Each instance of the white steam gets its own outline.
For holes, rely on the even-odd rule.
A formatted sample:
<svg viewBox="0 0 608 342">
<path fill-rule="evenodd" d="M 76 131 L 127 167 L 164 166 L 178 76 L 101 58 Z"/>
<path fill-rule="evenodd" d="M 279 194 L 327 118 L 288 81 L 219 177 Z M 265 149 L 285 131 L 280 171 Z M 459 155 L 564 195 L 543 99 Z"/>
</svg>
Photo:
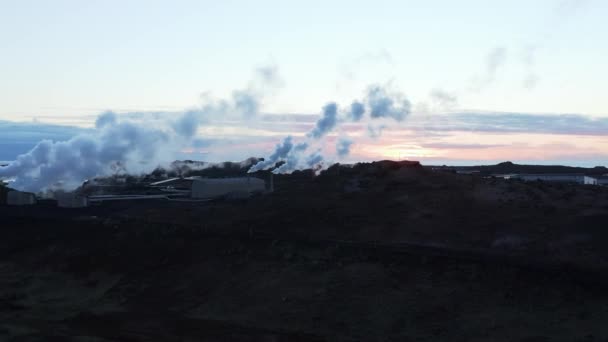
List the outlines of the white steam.
<svg viewBox="0 0 608 342">
<path fill-rule="evenodd" d="M 150 172 L 160 165 L 170 163 L 178 152 L 192 145 L 199 127 L 215 117 L 233 116 L 248 119 L 256 115 L 261 105 L 261 101 L 269 89 L 279 84 L 276 67 L 258 68 L 255 79 L 244 89 L 234 91 L 229 99 L 214 100 L 209 101 L 199 108 L 184 112 L 176 118 L 157 121 L 126 119 L 112 112 L 106 112 L 98 116 L 94 130 L 90 133 L 78 135 L 66 141 L 57 141 L 43 140 L 27 153 L 21 155 L 5 167 L 0 167 L 0 179 L 15 179 L 11 186 L 20 190 L 36 192 L 55 189 L 71 190 L 79 186 L 87 179 L 119 173 L 136 174 Z"/>
<path fill-rule="evenodd" d="M 341 112 L 338 103 L 330 102 L 323 107 L 321 115 L 312 129 L 305 137 L 305 141 L 295 144 L 291 136 L 286 137 L 282 143 L 278 144 L 269 157 L 250 168 L 249 173 L 274 168 L 277 163 L 282 162 L 280 166 L 274 169 L 272 173 L 289 173 L 296 170 L 310 168 L 318 170 L 323 168 L 326 159 L 323 154 L 322 148 L 317 148 L 313 153 L 305 153 L 310 148 L 318 145 L 319 141 L 325 139 L 330 133 L 339 128 L 340 124 L 346 122 L 360 122 L 368 112 L 370 120 L 375 121 L 391 120 L 401 122 L 411 114 L 411 103 L 404 94 L 398 91 L 393 91 L 379 85 L 373 85 L 368 88 L 363 101 L 354 100 L 347 110 Z M 348 156 L 355 141 L 344 135 L 336 140 L 336 157 L 343 158 Z M 376 138 L 380 136 L 385 125 L 375 126 L 370 122 L 368 134 Z"/>
</svg>

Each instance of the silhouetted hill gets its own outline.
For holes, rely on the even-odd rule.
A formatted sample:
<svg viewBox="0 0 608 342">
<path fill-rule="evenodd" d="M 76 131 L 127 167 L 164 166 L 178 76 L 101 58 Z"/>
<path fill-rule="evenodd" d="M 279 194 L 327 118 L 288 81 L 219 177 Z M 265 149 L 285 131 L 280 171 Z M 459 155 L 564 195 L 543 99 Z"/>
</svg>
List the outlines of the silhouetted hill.
<svg viewBox="0 0 608 342">
<path fill-rule="evenodd" d="M 202 201 L 111 201 L 77 209 L 57 208 L 54 203 L 41 201 L 33 206 L 11 207 L 0 204 L 0 341 L 85 341 L 70 337 L 86 335 L 90 341 L 467 341 L 479 340 L 522 341 L 605 341 L 608 300 L 605 288 L 608 283 L 608 234 L 605 227 L 608 216 L 608 187 L 544 182 L 525 182 L 489 177 L 473 177 L 433 170 L 411 161 L 382 161 L 349 165 L 336 164 L 321 172 L 306 170 L 274 176 L 274 191 L 247 199 Z M 179 163 L 184 173 L 214 176 L 246 172 L 247 162 L 210 165 L 188 161 Z M 483 167 L 485 172 L 535 172 L 548 168 L 504 163 Z M 119 191 L 134 189 L 142 179 L 121 177 Z M 559 322 L 559 330 L 547 330 L 547 322 Z M 270 171 L 253 174 L 263 179 Z M 515 322 L 516 328 L 499 322 Z M 436 329 L 445 323 L 448 329 Z"/>
<path fill-rule="evenodd" d="M 478 170 L 482 175 L 501 174 L 536 173 L 542 174 L 551 173 L 559 173 L 582 174 L 599 176 L 608 173 L 608 168 L 602 166 L 598 166 L 591 168 L 566 166 L 560 165 L 531 165 L 517 164 L 507 161 L 493 165 L 465 166 L 454 167 L 446 166 L 444 167 L 459 170 Z"/>
<path fill-rule="evenodd" d="M 0 204 L 5 204 L 6 202 L 7 193 L 12 189 L 9 188 L 4 184 L 0 181 Z"/>
</svg>

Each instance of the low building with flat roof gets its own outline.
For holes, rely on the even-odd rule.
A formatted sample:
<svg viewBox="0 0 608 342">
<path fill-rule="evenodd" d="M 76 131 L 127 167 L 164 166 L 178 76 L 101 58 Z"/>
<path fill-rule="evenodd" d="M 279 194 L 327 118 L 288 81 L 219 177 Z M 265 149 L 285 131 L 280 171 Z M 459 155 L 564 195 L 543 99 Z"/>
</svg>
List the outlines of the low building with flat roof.
<svg viewBox="0 0 608 342">
<path fill-rule="evenodd" d="M 80 208 L 87 207 L 89 203 L 88 202 L 88 198 L 80 194 L 71 192 L 66 192 L 64 193 L 56 193 L 55 198 L 57 202 L 58 207 L 67 208 Z"/>
<path fill-rule="evenodd" d="M 535 181 L 558 182 L 571 183 L 593 185 L 597 185 L 598 183 L 596 178 L 584 175 L 585 174 L 517 174 L 514 178 L 520 179 L 526 181 Z"/>
<path fill-rule="evenodd" d="M 7 194 L 7 204 L 10 205 L 15 206 L 32 205 L 36 203 L 36 198 L 34 194 L 32 193 L 17 191 L 9 191 Z"/>
<path fill-rule="evenodd" d="M 195 179 L 192 184 L 192 191 L 191 196 L 198 199 L 209 198 L 213 198 L 225 196 L 237 196 L 241 197 L 248 196 L 255 192 L 264 192 L 266 189 L 265 181 L 261 179 L 253 177 L 242 177 L 240 178 L 207 178 Z"/>
</svg>

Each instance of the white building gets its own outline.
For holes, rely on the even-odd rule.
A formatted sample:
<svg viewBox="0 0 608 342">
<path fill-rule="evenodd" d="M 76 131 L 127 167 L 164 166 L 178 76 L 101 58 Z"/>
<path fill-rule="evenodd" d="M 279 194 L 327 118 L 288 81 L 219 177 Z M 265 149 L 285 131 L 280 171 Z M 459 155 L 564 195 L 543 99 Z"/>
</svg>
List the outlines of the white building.
<svg viewBox="0 0 608 342">
<path fill-rule="evenodd" d="M 598 183 L 596 178 L 591 177 L 581 174 L 520 174 L 512 178 L 517 178 L 526 181 L 534 181 L 559 182 L 572 183 L 592 185 L 597 185 Z"/>
<path fill-rule="evenodd" d="M 7 204 L 10 205 L 17 206 L 28 205 L 32 205 L 36 203 L 36 198 L 34 194 L 32 193 L 23 192 L 17 191 L 11 191 L 7 193 Z"/>
<path fill-rule="evenodd" d="M 518 178 L 517 176 L 519 175 L 515 174 L 492 174 L 492 176 L 490 177 L 501 178 L 506 180 L 511 179 Z"/>
<path fill-rule="evenodd" d="M 264 180 L 253 177 L 244 177 L 240 178 L 217 178 L 219 179 L 209 178 L 195 179 L 192 184 L 192 198 L 212 198 L 226 196 L 248 196 L 252 193 L 257 192 L 264 192 L 266 187 Z"/>
<path fill-rule="evenodd" d="M 88 198 L 79 194 L 71 192 L 63 192 L 61 193 L 56 193 L 54 196 L 57 201 L 58 207 L 67 208 L 82 208 L 88 206 Z"/>
</svg>

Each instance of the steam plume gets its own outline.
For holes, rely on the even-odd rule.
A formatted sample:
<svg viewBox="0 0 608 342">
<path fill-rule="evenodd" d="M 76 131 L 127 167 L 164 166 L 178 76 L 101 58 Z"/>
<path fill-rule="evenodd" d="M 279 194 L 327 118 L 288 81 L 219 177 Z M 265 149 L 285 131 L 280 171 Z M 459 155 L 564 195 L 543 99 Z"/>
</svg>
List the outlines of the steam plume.
<svg viewBox="0 0 608 342">
<path fill-rule="evenodd" d="M 357 101 L 353 101 L 350 108 L 349 118 L 353 121 L 356 122 L 360 121 L 365 113 L 365 107 L 362 103 Z"/>
<path fill-rule="evenodd" d="M 315 127 L 309 134 L 313 139 L 318 139 L 325 135 L 329 132 L 336 126 L 337 122 L 337 116 L 338 108 L 336 102 L 331 102 L 324 106 L 322 116 L 317 122 Z"/>
<path fill-rule="evenodd" d="M 371 118 L 392 118 L 397 121 L 401 121 L 411 113 L 411 104 L 407 98 L 405 98 L 400 94 L 390 94 L 382 87 L 376 85 L 370 87 L 368 91 L 367 100 L 368 105 L 370 108 L 370 114 Z"/>
<path fill-rule="evenodd" d="M 309 168 L 311 168 L 315 169 L 323 163 L 324 159 L 320 151 L 315 151 L 314 153 L 310 154 L 307 158 L 306 163 Z"/>
<path fill-rule="evenodd" d="M 368 134 L 371 138 L 375 139 L 379 138 L 382 134 L 383 131 L 386 127 L 386 125 L 377 125 L 379 126 L 371 125 L 371 124 L 367 126 L 367 130 Z"/>
<path fill-rule="evenodd" d="M 293 138 L 289 136 L 281 143 L 277 145 L 273 153 L 265 160 L 259 162 L 248 170 L 253 172 L 272 168 L 278 162 L 285 162 L 272 172 L 277 173 L 286 173 L 306 167 L 313 168 L 321 167 L 326 159 L 320 148 L 306 157 L 304 152 L 310 147 L 315 145 L 339 126 L 344 121 L 358 122 L 362 120 L 368 106 L 371 120 L 390 119 L 398 122 L 402 121 L 411 113 L 411 103 L 404 94 L 394 91 L 389 91 L 384 87 L 377 85 L 369 86 L 363 102 L 355 100 L 351 103 L 350 110 L 346 112 L 342 120 L 338 115 L 338 103 L 330 102 L 324 106 L 320 117 L 313 128 L 306 136 L 306 141 L 299 144 L 294 148 Z M 336 141 L 336 155 L 343 158 L 349 154 L 353 141 L 346 137 L 342 137 Z M 383 123 L 377 129 L 369 123 L 369 133 L 378 137 L 385 126 Z"/>
<path fill-rule="evenodd" d="M 350 154 L 350 150 L 351 146 L 353 143 L 353 141 L 347 138 L 343 137 L 339 139 L 338 140 L 336 146 L 336 151 L 338 156 L 340 157 L 344 157 Z"/>
<path fill-rule="evenodd" d="M 256 165 L 252 166 L 249 172 L 253 172 L 267 169 L 274 166 L 278 162 L 286 159 L 289 153 L 293 147 L 293 139 L 291 136 L 287 136 L 282 143 L 276 145 L 275 151 L 266 159 L 257 163 Z"/>
<path fill-rule="evenodd" d="M 77 187 L 85 180 L 92 177 L 111 174 L 121 170 L 135 173 L 154 169 L 161 161 L 163 156 L 175 152 L 172 148 L 180 137 L 175 131 L 139 125 L 132 122 L 118 120 L 117 115 L 111 112 L 105 112 L 98 117 L 94 134 L 86 135 L 79 135 L 67 141 L 55 142 L 44 140 L 39 143 L 29 152 L 20 156 L 8 166 L 0 169 L 0 177 L 15 177 L 15 182 L 11 185 L 18 189 L 30 191 L 39 191 L 54 187 L 69 189 Z"/>
<path fill-rule="evenodd" d="M 10 185 L 17 189 L 36 192 L 56 188 L 71 190 L 81 185 L 83 181 L 94 177 L 105 176 L 120 172 L 135 174 L 151 171 L 158 166 L 172 161 L 177 152 L 197 141 L 196 136 L 199 127 L 215 117 L 233 116 L 248 119 L 256 115 L 261 105 L 261 101 L 269 88 L 276 87 L 279 83 L 276 67 L 265 67 L 257 70 L 254 78 L 246 88 L 234 91 L 229 99 L 209 100 L 202 107 L 183 112 L 177 119 L 166 119 L 161 122 L 151 122 L 142 115 L 143 122 L 123 118 L 112 112 L 106 112 L 99 115 L 95 123 L 95 129 L 90 133 L 78 135 L 68 140 L 55 142 L 48 140 L 41 141 L 30 151 L 17 157 L 15 161 L 4 167 L 0 167 L 0 178 L 12 178 L 16 180 Z M 289 138 L 284 148 L 291 150 Z M 283 158 L 285 154 L 279 154 L 274 158 Z"/>
</svg>

